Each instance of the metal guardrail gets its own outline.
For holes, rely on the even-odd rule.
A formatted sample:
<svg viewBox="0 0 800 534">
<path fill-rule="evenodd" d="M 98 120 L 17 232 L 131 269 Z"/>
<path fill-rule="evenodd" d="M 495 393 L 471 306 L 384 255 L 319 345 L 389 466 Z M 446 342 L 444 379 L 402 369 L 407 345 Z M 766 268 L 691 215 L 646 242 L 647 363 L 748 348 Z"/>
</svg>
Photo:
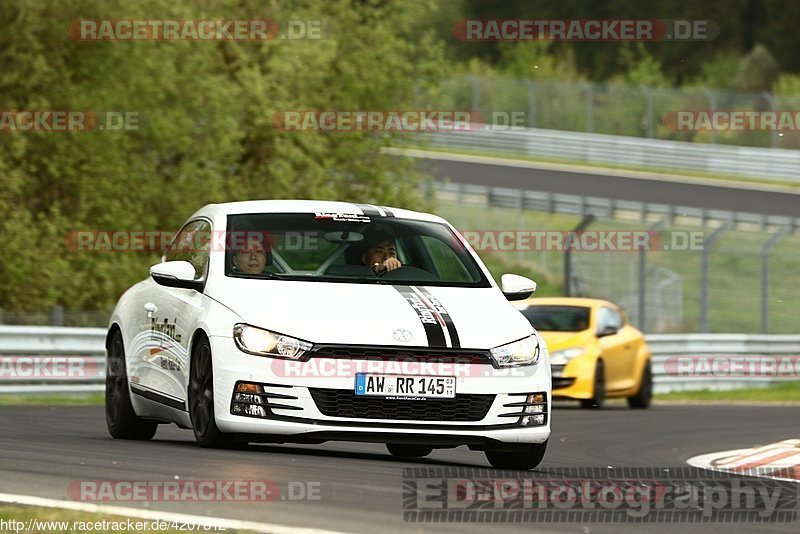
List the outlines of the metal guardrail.
<svg viewBox="0 0 800 534">
<path fill-rule="evenodd" d="M 595 163 L 624 165 L 650 169 L 676 169 L 757 178 L 777 179 L 795 183 L 800 182 L 800 150 L 796 150 L 719 145 L 578 132 L 529 128 L 499 129 L 491 125 L 485 125 L 481 128 L 467 131 L 444 131 L 431 134 L 427 138 L 432 146 L 490 152 L 500 152 Z"/>
<path fill-rule="evenodd" d="M 686 390 L 709 389 L 720 390 L 771 384 L 784 379 L 764 375 L 763 371 L 771 369 L 781 370 L 774 363 L 779 356 L 790 366 L 782 368 L 794 373 L 789 379 L 800 380 L 800 335 L 689 334 L 668 334 L 646 336 L 652 355 L 655 389 L 657 393 Z M 103 390 L 105 367 L 105 330 L 99 328 L 21 327 L 1 326 L 0 331 L 0 393 L 28 394 L 98 392 Z M 740 376 L 736 369 L 750 371 L 751 376 Z M 714 361 L 723 363 L 715 366 Z"/>
<path fill-rule="evenodd" d="M 474 204 L 481 207 L 501 207 L 563 214 L 581 217 L 592 215 L 601 219 L 614 219 L 649 224 L 662 220 L 665 225 L 709 227 L 715 228 L 725 225 L 732 229 L 759 232 L 780 228 L 790 230 L 800 230 L 800 218 L 796 217 L 740 212 L 685 206 L 623 200 L 609 198 L 507 188 L 449 182 L 433 182 L 430 187 L 434 188 L 438 199 L 443 202 L 453 202 L 459 205 Z"/>
</svg>

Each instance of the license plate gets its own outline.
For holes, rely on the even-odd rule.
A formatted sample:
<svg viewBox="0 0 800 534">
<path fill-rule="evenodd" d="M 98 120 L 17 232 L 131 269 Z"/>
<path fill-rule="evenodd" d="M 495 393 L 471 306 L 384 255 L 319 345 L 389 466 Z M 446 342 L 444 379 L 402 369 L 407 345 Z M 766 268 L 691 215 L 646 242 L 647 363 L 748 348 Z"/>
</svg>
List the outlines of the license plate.
<svg viewBox="0 0 800 534">
<path fill-rule="evenodd" d="M 455 398 L 455 377 L 441 377 L 373 374 L 363 373 L 357 373 L 356 378 L 355 394 L 367 396 L 400 397 L 435 398 Z"/>
</svg>

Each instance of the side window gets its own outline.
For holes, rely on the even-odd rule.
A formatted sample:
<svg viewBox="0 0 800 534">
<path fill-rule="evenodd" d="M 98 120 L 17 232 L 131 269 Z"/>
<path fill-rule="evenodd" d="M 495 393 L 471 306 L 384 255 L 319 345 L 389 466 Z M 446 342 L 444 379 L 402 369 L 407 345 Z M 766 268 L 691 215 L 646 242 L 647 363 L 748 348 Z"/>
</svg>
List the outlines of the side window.
<svg viewBox="0 0 800 534">
<path fill-rule="evenodd" d="M 472 278 L 462 262 L 451 248 L 439 240 L 428 236 L 421 236 L 421 242 L 427 250 L 431 257 L 435 268 L 440 279 L 455 282 L 472 282 Z"/>
<path fill-rule="evenodd" d="M 204 275 L 207 264 L 209 260 L 209 253 L 211 233 L 210 222 L 203 220 L 197 220 L 189 223 L 182 229 L 171 244 L 165 254 L 165 261 L 187 261 L 193 265 L 196 273 L 195 279 L 200 279 Z"/>
<path fill-rule="evenodd" d="M 622 328 L 622 317 L 617 311 L 607 307 L 601 307 L 598 311 L 597 332 L 599 333 L 608 327 L 613 327 L 618 330 Z"/>
</svg>

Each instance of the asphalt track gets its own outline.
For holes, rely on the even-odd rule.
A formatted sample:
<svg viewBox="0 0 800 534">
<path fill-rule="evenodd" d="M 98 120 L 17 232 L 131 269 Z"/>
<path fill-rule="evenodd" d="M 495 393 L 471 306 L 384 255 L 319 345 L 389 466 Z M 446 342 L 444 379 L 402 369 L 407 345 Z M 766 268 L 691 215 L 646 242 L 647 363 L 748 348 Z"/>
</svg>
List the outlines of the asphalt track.
<svg viewBox="0 0 800 534">
<path fill-rule="evenodd" d="M 480 162 L 465 156 L 466 161 L 419 158 L 419 170 L 429 173 L 438 179 L 448 179 L 455 183 L 459 183 L 600 197 L 613 199 L 771 215 L 800 217 L 800 193 L 772 188 L 756 189 L 736 182 L 680 180 L 634 177 L 630 173 L 605 170 L 590 173 L 577 170 L 555 170 L 547 166 L 509 160 L 498 160 L 494 163 Z M 449 154 L 448 158 L 460 159 Z"/>
<path fill-rule="evenodd" d="M 229 480 L 274 480 L 285 495 L 291 482 L 314 483 L 319 487 L 319 499 L 298 501 L 186 503 L 165 502 L 141 503 L 118 502 L 109 504 L 198 515 L 354 532 L 543 532 L 683 532 L 687 534 L 725 532 L 798 532 L 799 523 L 748 524 L 724 523 L 699 524 L 677 523 L 597 523 L 578 521 L 540 524 L 522 523 L 405 523 L 402 514 L 403 467 L 488 467 L 483 454 L 463 448 L 436 451 L 426 459 L 410 462 L 389 457 L 382 445 L 343 443 L 316 445 L 251 445 L 245 450 L 207 450 L 195 446 L 191 432 L 163 425 L 152 442 L 113 441 L 107 434 L 102 407 L 24 407 L 4 406 L 0 408 L 0 492 L 69 500 L 67 486 L 75 480 L 171 480 L 178 479 Z M 798 406 L 696 406 L 654 405 L 650 410 L 638 411 L 615 405 L 601 411 L 581 410 L 569 403 L 557 404 L 553 414 L 553 432 L 541 472 L 560 467 L 685 467 L 687 458 L 704 453 L 749 447 L 796 437 Z"/>
</svg>

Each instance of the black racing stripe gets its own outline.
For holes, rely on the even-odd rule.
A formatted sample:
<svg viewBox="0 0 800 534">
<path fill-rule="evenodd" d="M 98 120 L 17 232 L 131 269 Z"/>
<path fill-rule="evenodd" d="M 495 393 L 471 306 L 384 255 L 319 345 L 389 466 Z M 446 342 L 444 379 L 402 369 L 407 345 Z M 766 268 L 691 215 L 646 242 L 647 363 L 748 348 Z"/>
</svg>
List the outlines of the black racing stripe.
<svg viewBox="0 0 800 534">
<path fill-rule="evenodd" d="M 440 314 L 444 320 L 451 339 L 453 349 L 454 348 L 461 348 L 460 342 L 456 328 L 451 316 L 443 305 L 424 287 L 416 286 L 416 287 L 435 308 Z"/>
<path fill-rule="evenodd" d="M 424 328 L 429 347 L 447 347 L 444 333 L 432 311 L 428 307 L 418 296 L 411 287 L 407 286 L 394 285 L 395 289 L 405 298 L 408 303 L 415 311 Z"/>
<path fill-rule="evenodd" d="M 367 204 L 356 204 L 362 211 L 366 216 L 373 217 L 382 217 L 381 213 L 378 210 L 375 206 Z"/>
<path fill-rule="evenodd" d="M 395 217 L 395 216 L 392 211 L 388 208 L 384 206 L 381 206 L 381 209 L 386 213 L 386 217 Z"/>
</svg>

